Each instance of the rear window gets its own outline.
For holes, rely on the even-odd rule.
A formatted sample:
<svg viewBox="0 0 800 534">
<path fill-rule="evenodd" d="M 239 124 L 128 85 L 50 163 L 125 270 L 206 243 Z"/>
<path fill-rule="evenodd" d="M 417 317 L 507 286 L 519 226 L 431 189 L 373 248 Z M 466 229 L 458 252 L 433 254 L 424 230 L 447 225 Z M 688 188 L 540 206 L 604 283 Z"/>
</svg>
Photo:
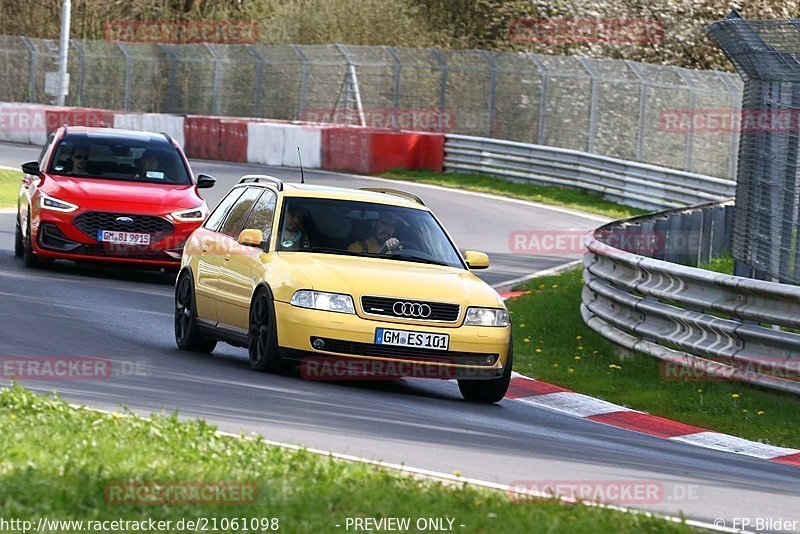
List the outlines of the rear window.
<svg viewBox="0 0 800 534">
<path fill-rule="evenodd" d="M 49 169 L 48 173 L 88 178 L 143 182 L 179 185 L 188 185 L 192 183 L 189 173 L 177 149 L 163 143 L 155 144 L 146 139 L 96 139 L 82 138 L 66 138 L 60 142 L 56 150 Z"/>
</svg>

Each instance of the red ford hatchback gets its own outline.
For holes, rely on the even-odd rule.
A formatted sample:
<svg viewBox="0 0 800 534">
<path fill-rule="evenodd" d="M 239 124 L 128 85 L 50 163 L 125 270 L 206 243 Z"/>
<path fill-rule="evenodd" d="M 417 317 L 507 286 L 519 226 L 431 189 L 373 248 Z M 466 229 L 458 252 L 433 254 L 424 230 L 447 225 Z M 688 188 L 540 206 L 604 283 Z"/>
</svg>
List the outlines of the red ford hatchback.
<svg viewBox="0 0 800 534">
<path fill-rule="evenodd" d="M 197 189 L 214 186 L 214 178 L 200 173 L 195 180 L 186 157 L 178 144 L 165 134 L 103 128 L 63 127 L 53 134 L 40 154 L 39 160 L 22 164 L 23 176 L 19 194 L 15 247 L 15 255 L 23 257 L 26 266 L 43 265 L 55 259 L 68 259 L 80 263 L 100 262 L 134 264 L 141 267 L 179 267 L 184 241 L 207 217 L 209 209 Z"/>
</svg>

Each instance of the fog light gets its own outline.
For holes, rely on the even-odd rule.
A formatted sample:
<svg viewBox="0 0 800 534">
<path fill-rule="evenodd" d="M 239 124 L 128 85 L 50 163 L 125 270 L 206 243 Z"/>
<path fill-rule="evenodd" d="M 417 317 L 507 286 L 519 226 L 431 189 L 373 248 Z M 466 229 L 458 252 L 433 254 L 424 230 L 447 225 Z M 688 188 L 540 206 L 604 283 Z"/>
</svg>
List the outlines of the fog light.
<svg viewBox="0 0 800 534">
<path fill-rule="evenodd" d="M 494 363 L 494 357 L 492 356 L 487 356 L 486 361 L 486 363 L 490 365 Z"/>
<path fill-rule="evenodd" d="M 312 343 L 313 348 L 317 350 L 323 350 L 325 346 L 325 342 L 321 339 L 314 339 Z"/>
</svg>

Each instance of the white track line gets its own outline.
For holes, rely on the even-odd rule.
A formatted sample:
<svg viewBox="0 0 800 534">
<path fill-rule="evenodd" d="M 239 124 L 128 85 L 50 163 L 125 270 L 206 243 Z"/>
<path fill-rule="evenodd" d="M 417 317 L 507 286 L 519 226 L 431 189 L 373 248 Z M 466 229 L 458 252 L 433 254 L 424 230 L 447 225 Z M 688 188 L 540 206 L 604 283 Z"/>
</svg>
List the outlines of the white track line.
<svg viewBox="0 0 800 534">
<path fill-rule="evenodd" d="M 551 268 L 539 271 L 513 279 L 508 280 L 496 283 L 490 286 L 495 289 L 507 287 L 512 287 L 539 277 L 550 276 L 556 275 L 571 269 L 576 266 L 582 264 L 583 260 L 579 259 Z"/>
<path fill-rule="evenodd" d="M 338 460 L 366 464 L 393 470 L 409 476 L 439 481 L 451 485 L 461 485 L 466 484 L 487 489 L 506 492 L 509 497 L 513 494 L 523 498 L 555 499 L 566 504 L 574 504 L 581 502 L 576 499 L 536 490 L 520 489 L 512 486 L 440 472 L 346 454 L 320 449 L 304 447 L 299 445 L 266 439 L 262 436 L 260 440 L 267 445 L 295 451 L 303 450 L 318 455 L 333 458 Z M 744 531 L 723 527 L 714 524 L 701 521 L 666 515 L 615 505 L 583 501 L 584 505 L 649 517 L 656 517 L 673 523 L 684 523 L 689 526 L 720 532 L 735 533 Z M 114 416 L 120 418 L 136 418 L 144 420 L 150 419 L 136 414 L 122 413 L 75 404 L 68 404 L 74 409 L 91 411 Z M 252 440 L 255 436 L 251 436 L 216 430 L 215 434 L 223 437 Z"/>
</svg>

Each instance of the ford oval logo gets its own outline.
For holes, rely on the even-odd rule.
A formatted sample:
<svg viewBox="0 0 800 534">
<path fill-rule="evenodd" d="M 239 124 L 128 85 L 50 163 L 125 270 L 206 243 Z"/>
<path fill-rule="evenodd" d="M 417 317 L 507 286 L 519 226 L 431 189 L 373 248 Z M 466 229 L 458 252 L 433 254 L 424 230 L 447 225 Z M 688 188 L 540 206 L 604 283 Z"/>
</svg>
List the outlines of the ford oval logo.
<svg viewBox="0 0 800 534">
<path fill-rule="evenodd" d="M 115 218 L 116 222 L 123 224 L 131 224 L 135 221 L 130 217 L 124 216 L 123 216 Z"/>
</svg>

